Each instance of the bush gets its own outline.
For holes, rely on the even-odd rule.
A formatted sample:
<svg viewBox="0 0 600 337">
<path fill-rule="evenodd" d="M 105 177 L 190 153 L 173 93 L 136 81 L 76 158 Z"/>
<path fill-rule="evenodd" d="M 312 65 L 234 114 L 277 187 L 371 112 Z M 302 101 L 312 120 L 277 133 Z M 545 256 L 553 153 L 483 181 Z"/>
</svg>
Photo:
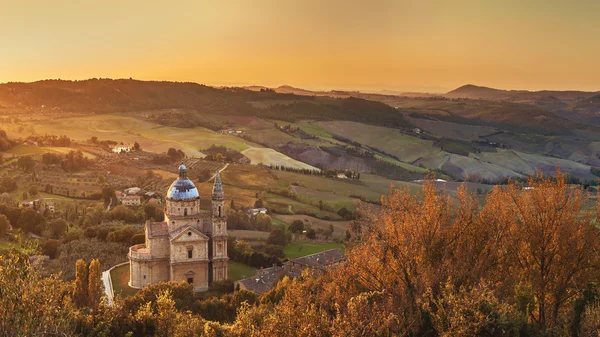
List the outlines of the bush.
<svg viewBox="0 0 600 337">
<path fill-rule="evenodd" d="M 304 222 L 301 220 L 294 220 L 291 224 L 289 228 L 289 230 L 293 233 L 302 233 L 304 229 Z"/>
<path fill-rule="evenodd" d="M 59 249 L 62 243 L 60 242 L 62 241 L 49 239 L 45 241 L 42 245 L 42 251 L 43 255 L 48 255 L 51 259 L 55 259 L 58 255 Z"/>
<path fill-rule="evenodd" d="M 282 246 L 278 245 L 268 245 L 264 247 L 264 253 L 271 256 L 275 256 L 280 258 L 284 258 L 284 251 Z"/>
</svg>

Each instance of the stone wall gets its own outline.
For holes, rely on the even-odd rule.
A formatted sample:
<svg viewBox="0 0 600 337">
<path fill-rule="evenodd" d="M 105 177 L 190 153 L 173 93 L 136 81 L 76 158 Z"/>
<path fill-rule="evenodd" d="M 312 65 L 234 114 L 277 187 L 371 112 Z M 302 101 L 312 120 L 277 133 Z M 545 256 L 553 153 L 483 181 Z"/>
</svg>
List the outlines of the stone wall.
<svg viewBox="0 0 600 337">
<path fill-rule="evenodd" d="M 150 284 L 160 282 L 169 281 L 169 265 L 168 260 L 165 259 L 161 260 L 138 261 L 132 260 L 130 262 L 130 279 L 129 286 L 138 289 Z"/>
<path fill-rule="evenodd" d="M 204 291 L 208 290 L 208 262 L 196 262 L 192 263 L 171 264 L 171 280 L 177 282 L 188 282 L 188 278 L 192 278 L 193 287 L 194 291 Z"/>
</svg>

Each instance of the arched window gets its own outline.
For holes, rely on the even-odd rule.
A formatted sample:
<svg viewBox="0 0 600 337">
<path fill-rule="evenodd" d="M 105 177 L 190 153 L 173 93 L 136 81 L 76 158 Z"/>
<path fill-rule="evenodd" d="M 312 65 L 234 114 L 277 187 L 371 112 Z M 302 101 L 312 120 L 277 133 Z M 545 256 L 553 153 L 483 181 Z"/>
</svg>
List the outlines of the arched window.
<svg viewBox="0 0 600 337">
<path fill-rule="evenodd" d="M 188 214 L 188 210 L 186 207 L 184 210 L 184 216 L 187 216 Z"/>
</svg>

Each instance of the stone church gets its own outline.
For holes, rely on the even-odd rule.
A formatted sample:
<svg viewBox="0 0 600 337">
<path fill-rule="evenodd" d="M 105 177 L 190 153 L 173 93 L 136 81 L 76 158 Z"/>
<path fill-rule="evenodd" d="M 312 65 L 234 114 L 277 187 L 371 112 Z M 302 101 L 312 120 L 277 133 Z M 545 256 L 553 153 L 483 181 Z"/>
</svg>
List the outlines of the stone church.
<svg viewBox="0 0 600 337">
<path fill-rule="evenodd" d="M 219 173 L 215 176 L 210 210 L 200 210 L 200 194 L 193 182 L 187 178 L 187 168 L 182 164 L 179 168 L 179 178 L 172 183 L 166 195 L 165 211 L 165 220 L 161 222 L 145 222 L 145 243 L 130 247 L 128 256 L 130 263 L 130 277 L 129 286 L 136 288 L 141 288 L 149 284 L 166 281 L 185 282 L 192 284 L 195 291 L 206 291 L 212 282 L 228 279 L 227 232 L 224 204 L 224 194 Z"/>
</svg>

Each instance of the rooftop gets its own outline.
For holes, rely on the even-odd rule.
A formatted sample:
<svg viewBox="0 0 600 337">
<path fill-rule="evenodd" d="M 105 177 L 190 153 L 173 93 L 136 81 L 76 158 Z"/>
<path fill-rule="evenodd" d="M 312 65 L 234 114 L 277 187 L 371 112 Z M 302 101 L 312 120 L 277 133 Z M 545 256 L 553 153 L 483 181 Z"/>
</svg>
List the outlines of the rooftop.
<svg viewBox="0 0 600 337">
<path fill-rule="evenodd" d="M 156 237 L 167 236 L 169 235 L 168 230 L 168 226 L 166 222 L 152 222 L 147 224 L 148 236 L 148 238 L 152 238 Z"/>
</svg>

